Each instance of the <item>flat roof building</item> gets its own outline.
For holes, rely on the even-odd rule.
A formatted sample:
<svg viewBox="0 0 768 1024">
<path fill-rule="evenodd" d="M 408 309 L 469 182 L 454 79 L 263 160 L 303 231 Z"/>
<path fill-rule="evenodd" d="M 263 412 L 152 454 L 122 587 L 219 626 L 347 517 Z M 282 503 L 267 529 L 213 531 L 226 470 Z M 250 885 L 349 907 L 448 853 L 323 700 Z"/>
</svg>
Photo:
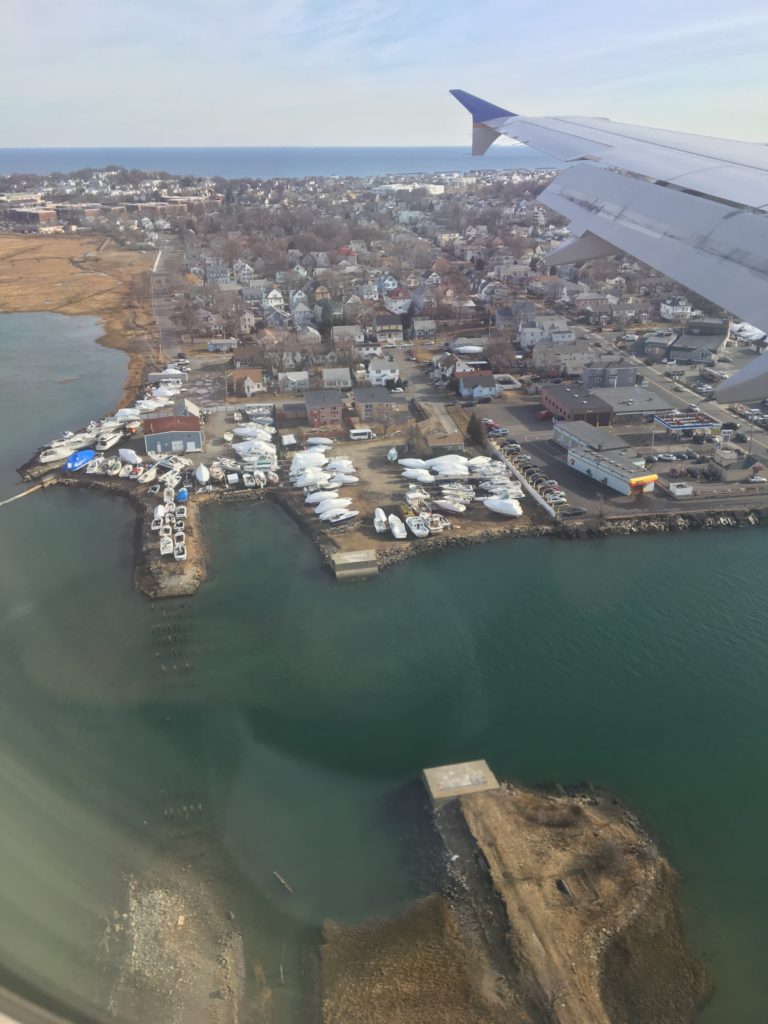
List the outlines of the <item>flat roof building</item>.
<svg viewBox="0 0 768 1024">
<path fill-rule="evenodd" d="M 559 422 L 553 425 L 553 440 L 567 450 L 574 448 L 586 448 L 600 452 L 618 452 L 627 451 L 630 447 L 627 442 L 608 429 L 596 427 L 585 421 Z"/>
<path fill-rule="evenodd" d="M 591 478 L 596 482 L 626 495 L 652 492 L 659 475 L 641 468 L 622 454 L 597 452 L 586 448 L 572 448 L 568 451 L 567 465 Z"/>
</svg>

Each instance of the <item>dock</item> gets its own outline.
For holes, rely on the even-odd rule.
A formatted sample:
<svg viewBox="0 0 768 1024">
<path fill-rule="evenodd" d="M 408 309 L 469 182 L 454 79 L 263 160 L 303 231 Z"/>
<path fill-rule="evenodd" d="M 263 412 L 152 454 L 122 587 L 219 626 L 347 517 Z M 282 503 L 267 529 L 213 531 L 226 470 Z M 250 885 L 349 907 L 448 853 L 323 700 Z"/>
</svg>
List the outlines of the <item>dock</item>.
<svg viewBox="0 0 768 1024">
<path fill-rule="evenodd" d="M 336 578 L 341 580 L 365 578 L 378 574 L 379 569 L 375 548 L 356 551 L 336 552 L 331 557 L 331 562 Z"/>
</svg>

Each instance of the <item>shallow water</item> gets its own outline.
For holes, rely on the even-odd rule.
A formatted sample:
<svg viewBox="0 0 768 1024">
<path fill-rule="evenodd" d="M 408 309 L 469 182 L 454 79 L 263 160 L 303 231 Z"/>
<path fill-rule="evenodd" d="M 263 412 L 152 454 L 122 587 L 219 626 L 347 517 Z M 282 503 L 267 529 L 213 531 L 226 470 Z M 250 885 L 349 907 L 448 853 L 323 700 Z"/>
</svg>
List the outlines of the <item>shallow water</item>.
<svg viewBox="0 0 768 1024">
<path fill-rule="evenodd" d="M 642 815 L 681 874 L 685 928 L 713 975 L 718 992 L 702 1021 L 752 1024 L 766 1015 L 768 988 L 763 966 L 768 895 L 760 882 L 768 828 L 763 796 L 768 778 L 764 751 L 768 716 L 766 596 L 761 569 L 766 535 L 754 530 L 583 542 L 516 540 L 412 560 L 367 583 L 339 585 L 322 572 L 311 542 L 271 503 L 210 508 L 204 512 L 211 576 L 191 602 L 154 606 L 131 589 L 133 512 L 122 502 L 87 493 L 51 489 L 0 509 L 0 642 L 5 655 L 0 693 L 3 766 L 0 793 L 0 963 L 31 984 L 77 1006 L 102 1006 L 110 983 L 109 965 L 93 953 L 104 915 L 121 895 L 126 870 L 139 871 L 167 827 L 163 809 L 190 792 L 203 804 L 211 851 L 238 888 L 249 951 L 273 981 L 283 958 L 289 983 L 275 995 L 278 1021 L 297 1021 L 307 989 L 298 972 L 300 950 L 317 941 L 319 924 L 328 916 L 349 921 L 396 911 L 422 890 L 403 788 L 424 766 L 484 756 L 498 774 L 530 783 L 589 779 L 617 791 Z M 22 402 L 23 378 L 15 385 L 21 407 L 71 424 L 53 383 L 36 385 Z M 179 645 L 169 650 L 157 642 L 163 608 L 173 608 Z M 0 438 L 22 448 L 2 402 Z M 32 332 L 41 346 L 61 318 L 48 318 Z M 284 875 L 296 890 L 291 897 L 274 881 L 273 869 Z M 199 835 L 177 849 L 183 859 L 205 839 Z M 103 411 L 100 402 L 73 420 Z M 123 366 L 115 362 L 116 393 Z M 0 316 L 0 332 L 15 329 Z"/>
</svg>

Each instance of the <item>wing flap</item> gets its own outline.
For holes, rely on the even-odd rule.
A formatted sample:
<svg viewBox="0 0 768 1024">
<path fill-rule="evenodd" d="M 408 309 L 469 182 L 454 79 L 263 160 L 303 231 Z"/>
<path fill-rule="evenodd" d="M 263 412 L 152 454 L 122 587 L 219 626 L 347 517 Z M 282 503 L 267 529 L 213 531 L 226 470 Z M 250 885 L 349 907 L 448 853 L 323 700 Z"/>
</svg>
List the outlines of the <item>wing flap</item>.
<svg viewBox="0 0 768 1024">
<path fill-rule="evenodd" d="M 761 214 L 731 208 L 715 202 L 586 164 L 579 164 L 561 173 L 540 196 L 541 200 L 571 221 L 571 230 L 579 236 L 589 232 L 613 246 L 640 259 L 700 294 L 704 295 L 752 323 L 761 326 L 768 324 L 768 218 Z"/>
</svg>

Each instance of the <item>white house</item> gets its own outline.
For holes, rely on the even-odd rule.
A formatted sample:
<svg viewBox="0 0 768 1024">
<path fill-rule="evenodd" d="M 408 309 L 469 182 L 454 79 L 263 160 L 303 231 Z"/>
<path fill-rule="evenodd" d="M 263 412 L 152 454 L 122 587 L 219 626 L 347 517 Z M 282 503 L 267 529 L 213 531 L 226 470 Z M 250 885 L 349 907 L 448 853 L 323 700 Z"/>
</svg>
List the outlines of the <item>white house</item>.
<svg viewBox="0 0 768 1024">
<path fill-rule="evenodd" d="M 308 371 L 290 371 L 278 373 L 278 385 L 281 391 L 288 392 L 299 392 L 309 389 L 309 375 Z"/>
<path fill-rule="evenodd" d="M 385 385 L 387 381 L 396 381 L 400 375 L 395 364 L 383 359 L 372 359 L 369 364 L 367 372 L 367 380 L 372 386 Z"/>
<path fill-rule="evenodd" d="M 265 305 L 274 309 L 284 310 L 285 305 L 284 297 L 278 288 L 272 288 L 267 294 L 265 301 Z"/>
<path fill-rule="evenodd" d="M 491 373 L 469 373 L 456 373 L 455 376 L 459 383 L 459 395 L 463 398 L 472 398 L 476 399 L 490 397 L 494 397 L 499 394 L 499 386 Z"/>
<path fill-rule="evenodd" d="M 660 317 L 665 320 L 672 321 L 676 321 L 688 319 L 691 315 L 692 311 L 692 307 L 690 303 L 684 296 L 678 295 L 674 295 L 663 300 L 660 305 Z"/>
<path fill-rule="evenodd" d="M 353 383 L 351 373 L 349 367 L 327 367 L 322 369 L 322 379 L 323 389 L 342 389 L 346 390 L 351 389 Z"/>
</svg>

